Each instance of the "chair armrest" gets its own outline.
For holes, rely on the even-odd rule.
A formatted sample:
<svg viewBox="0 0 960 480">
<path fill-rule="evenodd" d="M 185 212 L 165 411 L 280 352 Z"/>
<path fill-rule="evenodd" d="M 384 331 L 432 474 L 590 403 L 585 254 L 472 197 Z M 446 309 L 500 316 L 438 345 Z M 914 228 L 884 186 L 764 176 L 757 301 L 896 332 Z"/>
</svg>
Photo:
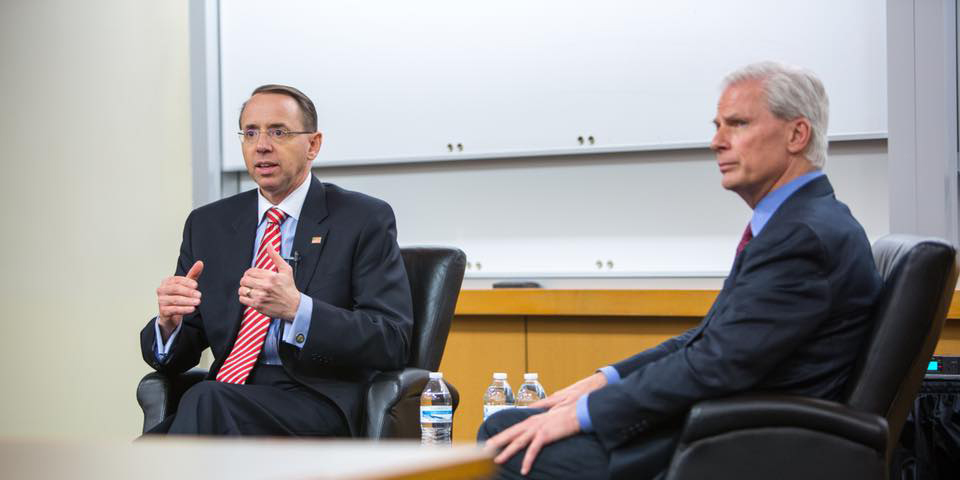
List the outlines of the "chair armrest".
<svg viewBox="0 0 960 480">
<path fill-rule="evenodd" d="M 363 430 L 366 436 L 372 438 L 419 438 L 419 398 L 429 378 L 429 371 L 417 368 L 407 368 L 400 370 L 381 372 L 376 375 L 368 388 L 366 400 L 366 420 Z M 454 412 L 459 402 L 459 393 L 451 383 L 446 383 L 453 399 Z"/>
<path fill-rule="evenodd" d="M 854 410 L 840 403 L 813 398 L 784 395 L 747 395 L 723 399 L 704 401 L 697 404 L 691 409 L 682 433 L 681 443 L 688 444 L 703 438 L 737 430 L 773 427 L 797 427 L 834 435 L 869 447 L 883 454 L 887 444 L 887 424 L 884 418 L 873 414 Z"/>
<path fill-rule="evenodd" d="M 167 417 L 175 413 L 180 399 L 184 392 L 195 384 L 203 380 L 207 374 L 206 370 L 197 368 L 172 377 L 158 372 L 152 372 L 145 375 L 137 386 L 137 399 L 144 414 L 143 429 L 144 433 L 156 426 Z"/>
</svg>

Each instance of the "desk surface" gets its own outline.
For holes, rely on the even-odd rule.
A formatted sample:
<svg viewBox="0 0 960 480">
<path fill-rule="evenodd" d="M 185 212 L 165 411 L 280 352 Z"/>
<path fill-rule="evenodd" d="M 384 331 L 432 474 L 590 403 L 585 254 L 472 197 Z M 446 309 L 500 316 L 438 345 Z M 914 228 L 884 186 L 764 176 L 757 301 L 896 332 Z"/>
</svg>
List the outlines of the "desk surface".
<svg viewBox="0 0 960 480">
<path fill-rule="evenodd" d="M 158 480 L 195 478 L 199 479 L 226 478 L 233 480 L 260 479 L 343 479 L 476 478 L 492 473 L 493 464 L 490 457 L 476 446 L 466 445 L 443 448 L 424 448 L 414 441 L 289 440 L 208 439 L 183 437 L 154 439 L 134 442 L 127 440 L 78 440 L 0 439 L 0 478 L 47 479 L 80 478 Z"/>
<path fill-rule="evenodd" d="M 638 316 L 661 317 L 701 317 L 705 315 L 718 294 L 718 290 L 598 290 L 510 289 L 484 289 L 472 290 L 466 289 L 461 291 L 456 309 L 457 315 L 525 315 L 588 316 Z M 960 294 L 954 294 L 948 314 L 948 319 L 960 319 Z"/>
</svg>

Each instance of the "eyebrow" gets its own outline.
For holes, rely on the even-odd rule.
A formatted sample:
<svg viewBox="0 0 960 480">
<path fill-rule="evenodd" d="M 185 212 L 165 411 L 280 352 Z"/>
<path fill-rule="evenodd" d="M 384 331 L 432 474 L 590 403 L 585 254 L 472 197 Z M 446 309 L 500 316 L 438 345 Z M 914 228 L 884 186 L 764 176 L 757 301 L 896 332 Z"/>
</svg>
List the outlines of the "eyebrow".
<svg viewBox="0 0 960 480">
<path fill-rule="evenodd" d="M 291 128 L 284 123 L 280 122 L 281 123 L 271 123 L 266 126 L 267 129 L 274 128 L 282 128 L 289 129 Z M 254 129 L 258 128 L 258 125 L 250 123 L 245 125 L 243 129 Z"/>
<path fill-rule="evenodd" d="M 725 123 L 730 123 L 735 121 L 746 122 L 748 118 L 740 113 L 734 113 L 724 116 L 720 116 L 720 120 L 721 120 Z M 715 126 L 719 127 L 720 123 L 715 117 L 712 121 Z"/>
</svg>

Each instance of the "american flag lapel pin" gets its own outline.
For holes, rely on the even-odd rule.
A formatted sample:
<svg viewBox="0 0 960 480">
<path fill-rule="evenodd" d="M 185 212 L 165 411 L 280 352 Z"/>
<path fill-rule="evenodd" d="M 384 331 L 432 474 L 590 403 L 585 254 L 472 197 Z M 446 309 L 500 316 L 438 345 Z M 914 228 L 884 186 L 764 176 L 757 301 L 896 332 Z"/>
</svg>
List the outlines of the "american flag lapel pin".
<svg viewBox="0 0 960 480">
<path fill-rule="evenodd" d="M 321 236 L 313 236 L 311 240 L 311 244 L 320 244 L 322 243 L 323 237 Z"/>
</svg>

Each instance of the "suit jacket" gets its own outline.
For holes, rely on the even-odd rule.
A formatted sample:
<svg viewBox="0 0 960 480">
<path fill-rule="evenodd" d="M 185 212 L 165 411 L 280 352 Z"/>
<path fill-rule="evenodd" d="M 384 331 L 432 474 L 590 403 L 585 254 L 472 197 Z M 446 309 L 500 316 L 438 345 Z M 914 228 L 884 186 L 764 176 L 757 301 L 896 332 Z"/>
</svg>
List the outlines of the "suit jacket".
<svg viewBox="0 0 960 480">
<path fill-rule="evenodd" d="M 279 352 L 284 370 L 295 380 L 332 400 L 340 408 L 353 434 L 357 435 L 366 384 L 378 371 L 402 368 L 408 361 L 412 332 L 412 312 L 410 288 L 396 238 L 395 216 L 389 205 L 378 199 L 321 182 L 312 176 L 293 241 L 293 250 L 302 256 L 295 270 L 296 287 L 314 300 L 310 328 L 303 349 L 279 341 Z M 239 279 L 251 265 L 257 225 L 257 190 L 251 190 L 193 210 L 186 221 L 175 275 L 184 275 L 197 259 L 206 264 L 198 281 L 203 297 L 196 313 L 186 316 L 164 364 L 155 359 L 156 337 L 152 319 L 140 333 L 143 359 L 158 371 L 175 375 L 195 366 L 203 349 L 209 346 L 215 357 L 207 378 L 214 379 L 238 335 L 243 307 L 238 300 Z"/>
<path fill-rule="evenodd" d="M 872 308 L 882 286 L 866 234 L 845 205 L 836 200 L 830 181 L 823 175 L 800 188 L 782 204 L 758 235 L 738 255 L 718 297 L 699 326 L 652 349 L 615 364 L 623 382 L 595 391 L 589 398 L 588 407 L 597 436 L 611 454 L 611 471 L 616 475 L 630 473 L 645 467 L 665 468 L 675 445 L 679 420 L 697 401 L 749 391 L 777 392 L 831 399 L 838 398 L 868 331 Z M 644 442 L 647 437 L 658 439 L 657 453 L 645 449 Z"/>
</svg>

